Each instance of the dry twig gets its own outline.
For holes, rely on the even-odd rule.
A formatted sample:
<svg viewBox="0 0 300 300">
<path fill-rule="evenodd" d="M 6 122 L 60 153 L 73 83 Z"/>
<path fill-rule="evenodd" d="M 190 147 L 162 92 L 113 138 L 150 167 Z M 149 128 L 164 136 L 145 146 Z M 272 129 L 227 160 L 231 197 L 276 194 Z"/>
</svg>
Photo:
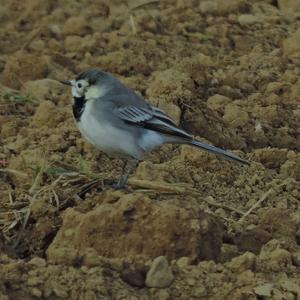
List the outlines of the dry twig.
<svg viewBox="0 0 300 300">
<path fill-rule="evenodd" d="M 269 195 L 273 192 L 272 188 L 270 189 L 265 193 L 264 193 L 258 201 L 245 213 L 243 215 L 239 220 L 238 223 L 242 223 L 249 214 L 255 209 L 264 201 L 268 198 Z"/>
</svg>

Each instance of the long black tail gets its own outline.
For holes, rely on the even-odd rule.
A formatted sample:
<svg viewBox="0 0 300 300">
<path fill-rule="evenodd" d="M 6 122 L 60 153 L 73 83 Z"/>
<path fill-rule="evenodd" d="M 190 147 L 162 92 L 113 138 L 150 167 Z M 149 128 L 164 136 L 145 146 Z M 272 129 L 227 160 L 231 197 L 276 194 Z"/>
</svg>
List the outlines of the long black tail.
<svg viewBox="0 0 300 300">
<path fill-rule="evenodd" d="M 204 143 L 201 142 L 197 140 L 194 140 L 189 143 L 189 144 L 196 147 L 206 151 L 209 152 L 219 155 L 226 159 L 249 165 L 250 163 L 250 162 L 235 155 L 229 152 L 211 145 Z"/>
</svg>

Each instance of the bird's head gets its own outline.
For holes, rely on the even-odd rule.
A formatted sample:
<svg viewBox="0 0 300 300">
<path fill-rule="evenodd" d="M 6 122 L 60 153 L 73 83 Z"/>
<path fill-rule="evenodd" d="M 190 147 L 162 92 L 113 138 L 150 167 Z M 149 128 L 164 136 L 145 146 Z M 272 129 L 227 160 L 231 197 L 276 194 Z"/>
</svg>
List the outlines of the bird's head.
<svg viewBox="0 0 300 300">
<path fill-rule="evenodd" d="M 98 69 L 91 69 L 77 75 L 75 79 L 71 80 L 65 80 L 60 82 L 62 83 L 71 86 L 72 96 L 75 98 L 85 98 L 86 101 L 91 100 L 89 99 L 99 98 L 105 95 L 111 89 L 113 78 L 110 74 L 104 72 Z"/>
</svg>

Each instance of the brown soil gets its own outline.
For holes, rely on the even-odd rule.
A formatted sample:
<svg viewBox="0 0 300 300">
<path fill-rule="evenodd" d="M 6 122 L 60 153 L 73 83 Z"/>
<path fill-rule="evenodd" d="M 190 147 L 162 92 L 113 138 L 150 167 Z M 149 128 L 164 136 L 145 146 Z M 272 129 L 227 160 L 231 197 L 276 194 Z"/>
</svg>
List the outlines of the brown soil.
<svg viewBox="0 0 300 300">
<path fill-rule="evenodd" d="M 0 108 L 0 227 L 0 299 L 300 299 L 300 30 L 300 6 L 298 0 L 229 0 L 127 1 L 123 0 L 103 1 L 82 0 L 78 1 L 0 0 Z M 98 67 L 114 74 L 154 104 L 162 108 L 187 130 L 206 141 L 231 150 L 252 161 L 249 168 L 228 162 L 186 146 L 164 146 L 150 154 L 133 174 L 128 190 L 116 191 L 104 188 L 101 182 L 87 193 L 83 189 L 92 179 L 115 180 L 121 169 L 121 162 L 96 150 L 81 138 L 71 114 L 70 91 L 55 79 L 67 79 L 90 67 Z M 144 282 L 153 260 L 159 256 L 166 256 L 174 276 L 165 288 L 153 288 Z M 149 282 L 168 282 L 163 278 Z"/>
</svg>

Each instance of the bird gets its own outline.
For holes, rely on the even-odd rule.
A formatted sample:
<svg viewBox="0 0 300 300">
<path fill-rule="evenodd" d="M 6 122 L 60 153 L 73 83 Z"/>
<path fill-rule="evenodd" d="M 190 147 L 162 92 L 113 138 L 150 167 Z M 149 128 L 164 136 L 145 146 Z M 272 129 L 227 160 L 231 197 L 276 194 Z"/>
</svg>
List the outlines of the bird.
<svg viewBox="0 0 300 300">
<path fill-rule="evenodd" d="M 71 87 L 73 114 L 78 127 L 84 139 L 102 151 L 111 156 L 116 157 L 124 161 L 122 173 L 114 187 L 118 189 L 125 187 L 129 177 L 136 167 L 139 161 L 143 158 L 144 154 L 164 144 L 186 144 L 208 152 L 213 153 L 229 160 L 248 165 L 248 161 L 230 152 L 198 140 L 177 125 L 164 111 L 157 107 L 150 104 L 146 100 L 124 84 L 113 75 L 100 69 L 94 68 L 82 72 L 73 79 L 59 81 L 62 83 Z"/>
</svg>

